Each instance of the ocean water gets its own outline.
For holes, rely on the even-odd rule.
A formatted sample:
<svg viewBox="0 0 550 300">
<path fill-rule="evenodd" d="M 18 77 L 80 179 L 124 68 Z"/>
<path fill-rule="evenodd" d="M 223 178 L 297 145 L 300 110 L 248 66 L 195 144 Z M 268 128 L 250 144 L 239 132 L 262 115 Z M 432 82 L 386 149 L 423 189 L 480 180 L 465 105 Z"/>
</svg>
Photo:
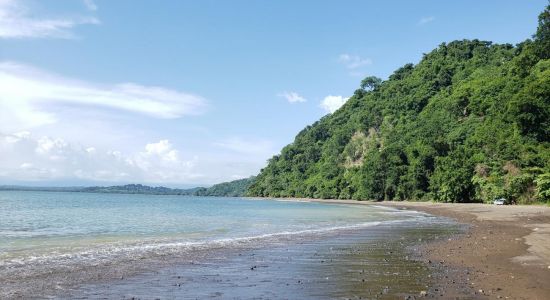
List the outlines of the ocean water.
<svg viewBox="0 0 550 300">
<path fill-rule="evenodd" d="M 54 280 L 59 288 L 87 282 L 96 277 L 104 279 L 146 269 L 175 257 L 188 257 L 221 249 L 234 249 L 246 247 L 265 247 L 282 244 L 298 239 L 336 235 L 343 232 L 374 227 L 415 222 L 434 222 L 434 217 L 417 212 L 396 210 L 382 207 L 257 199 L 111 194 L 1 191 L 0 196 L 0 285 L 0 296 L 18 296 L 22 289 L 21 284 L 30 281 L 35 286 L 37 281 L 49 286 Z M 31 286 L 32 291 L 41 287 Z"/>
</svg>

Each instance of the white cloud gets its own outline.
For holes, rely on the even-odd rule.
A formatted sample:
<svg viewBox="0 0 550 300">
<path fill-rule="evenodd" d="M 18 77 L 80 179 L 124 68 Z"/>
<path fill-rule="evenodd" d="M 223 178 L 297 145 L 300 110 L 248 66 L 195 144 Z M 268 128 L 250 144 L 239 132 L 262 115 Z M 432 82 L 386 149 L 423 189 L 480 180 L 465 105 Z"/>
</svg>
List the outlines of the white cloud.
<svg viewBox="0 0 550 300">
<path fill-rule="evenodd" d="M 84 4 L 86 7 L 88 9 L 92 11 L 96 11 L 98 8 L 94 1 L 95 0 L 83 0 Z"/>
<path fill-rule="evenodd" d="M 346 68 L 351 69 L 355 69 L 366 66 L 372 64 L 372 60 L 368 58 L 361 58 L 360 56 L 356 55 L 352 55 L 345 53 L 346 54 L 341 54 L 338 59 L 338 63 L 339 62 L 346 66 Z"/>
<path fill-rule="evenodd" d="M 211 153 L 204 151 L 199 156 L 190 154 L 184 156 L 169 140 L 165 139 L 155 142 L 147 143 L 136 150 L 124 151 L 74 143 L 61 138 L 46 136 L 35 136 L 27 131 L 13 134 L 0 134 L 0 184 L 12 183 L 21 184 L 47 182 L 65 185 L 69 182 L 89 185 L 98 184 L 102 185 L 132 183 L 167 185 L 197 185 L 212 184 L 245 177 L 255 174 L 265 165 L 265 161 L 275 153 L 273 144 L 267 140 L 255 139 L 230 138 L 216 144 Z M 219 151 L 224 149 L 229 151 Z"/>
<path fill-rule="evenodd" d="M 285 92 L 278 94 L 279 97 L 283 97 L 284 98 L 290 103 L 306 102 L 308 100 L 306 99 L 297 93 L 295 92 Z"/>
<path fill-rule="evenodd" d="M 420 19 L 418 23 L 419 25 L 423 25 L 431 22 L 435 20 L 435 17 L 433 16 L 427 16 L 429 17 L 424 17 Z"/>
<path fill-rule="evenodd" d="M 325 97 L 322 101 L 320 105 L 327 113 L 333 113 L 343 105 L 344 105 L 349 98 L 345 98 L 341 96 L 334 96 L 330 95 Z"/>
<path fill-rule="evenodd" d="M 199 114 L 205 110 L 206 102 L 202 97 L 183 92 L 155 86 L 144 86 L 133 83 L 126 83 L 111 85 L 104 85 L 67 78 L 50 73 L 28 66 L 11 62 L 0 62 L 0 69 L 0 131 L 11 132 L 40 126 L 55 123 L 57 119 L 54 105 L 75 105 L 90 108 L 116 109 L 116 110 L 142 114 L 157 118 L 177 118 L 182 116 Z"/>
<path fill-rule="evenodd" d="M 179 153 L 167 139 L 145 145 L 144 149 L 135 153 L 126 154 L 115 150 L 99 150 L 95 148 L 72 144 L 60 138 L 53 138 L 45 136 L 36 138 L 26 131 L 21 133 L 8 135 L 0 134 L 0 157 L 9 158 L 0 160 L 0 180 L 18 180 L 29 181 L 52 180 L 76 180 L 123 182 L 180 183 L 194 181 L 202 177 L 195 169 L 197 158 L 183 160 Z"/>
<path fill-rule="evenodd" d="M 74 36 L 71 30 L 78 25 L 91 24 L 100 24 L 99 20 L 93 17 L 69 17 L 47 18 L 36 18 L 21 1 L 11 0 L 0 0 L 0 38 L 73 38 Z"/>
</svg>

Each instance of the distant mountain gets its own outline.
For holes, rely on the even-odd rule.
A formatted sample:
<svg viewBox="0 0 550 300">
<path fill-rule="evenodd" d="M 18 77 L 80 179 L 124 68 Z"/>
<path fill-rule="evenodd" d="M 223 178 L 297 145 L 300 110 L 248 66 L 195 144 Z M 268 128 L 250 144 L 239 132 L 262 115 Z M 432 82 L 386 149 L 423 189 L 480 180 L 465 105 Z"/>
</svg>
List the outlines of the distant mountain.
<svg viewBox="0 0 550 300">
<path fill-rule="evenodd" d="M 166 195 L 202 196 L 236 197 L 243 196 L 255 177 L 253 177 L 217 184 L 209 188 L 202 187 L 198 187 L 186 189 L 176 189 L 159 186 L 155 187 L 139 184 L 133 184 L 109 186 L 75 187 L 35 187 L 10 185 L 0 186 L 0 190 L 17 191 L 36 191 L 59 192 L 75 192 L 98 193 L 131 194 Z"/>
<path fill-rule="evenodd" d="M 248 178 L 217 184 L 209 188 L 200 188 L 194 192 L 194 195 L 199 196 L 210 196 L 231 197 L 235 197 L 244 196 L 247 190 L 252 183 L 255 179 L 255 176 L 253 176 Z"/>
<path fill-rule="evenodd" d="M 159 186 L 160 187 L 154 187 L 138 184 L 127 184 L 129 185 L 100 187 L 100 186 L 82 188 L 79 192 L 102 193 L 113 193 L 136 194 L 141 194 L 164 195 L 192 195 L 200 188 L 182 189 L 176 189 Z"/>
<path fill-rule="evenodd" d="M 192 195 L 201 188 L 181 189 L 174 189 L 160 186 L 158 187 L 154 187 L 138 184 L 127 184 L 129 185 L 109 186 L 77 187 L 39 187 L 17 186 L 0 186 L 0 190 L 27 191 L 37 191 L 60 192 L 76 192 L 99 193 L 108 193 L 131 194 L 140 194 L 163 195 Z"/>
<path fill-rule="evenodd" d="M 0 187 L 0 191 L 38 191 L 59 192 L 77 192 L 81 191 L 84 187 L 39 187 L 29 186 L 9 185 L 1 185 Z"/>
<path fill-rule="evenodd" d="M 250 196 L 330 198 L 369 200 L 431 199 L 444 202 L 489 202 L 497 198 L 504 197 L 513 202 L 526 203 L 537 201 L 550 201 L 550 4 L 539 17 L 539 25 L 534 37 L 516 45 L 476 40 L 463 40 L 444 43 L 424 56 L 417 65 L 407 64 L 397 70 L 385 81 L 372 77 L 364 78 L 360 87 L 340 109 L 305 128 L 297 135 L 293 143 L 283 148 L 280 154 L 273 157 L 247 191 Z"/>
</svg>

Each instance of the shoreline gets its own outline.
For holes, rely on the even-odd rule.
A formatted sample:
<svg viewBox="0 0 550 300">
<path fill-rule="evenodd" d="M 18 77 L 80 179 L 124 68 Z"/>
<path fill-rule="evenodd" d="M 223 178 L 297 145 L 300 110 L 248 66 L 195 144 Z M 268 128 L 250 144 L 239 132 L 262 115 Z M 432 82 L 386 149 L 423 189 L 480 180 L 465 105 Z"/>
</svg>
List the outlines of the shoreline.
<svg viewBox="0 0 550 300">
<path fill-rule="evenodd" d="M 292 269 L 286 270 L 286 259 L 292 260 L 289 250 L 301 256 L 303 269 L 326 268 L 326 272 L 333 272 L 334 268 L 345 269 L 339 271 L 342 275 L 326 276 L 339 279 L 330 283 L 334 290 L 348 286 L 350 292 L 362 294 L 374 278 L 379 278 L 383 283 L 376 281 L 374 286 L 370 286 L 369 295 L 383 298 L 398 293 L 412 299 L 425 298 L 478 299 L 548 299 L 550 295 L 550 233 L 550 207 L 540 206 L 501 206 L 482 204 L 453 204 L 422 202 L 373 202 L 349 200 L 298 199 L 288 198 L 247 198 L 251 200 L 271 200 L 287 202 L 306 202 L 345 205 L 358 205 L 398 209 L 407 216 L 420 212 L 440 217 L 441 221 L 460 225 L 461 230 L 448 232 L 432 232 L 437 226 L 430 228 L 411 223 L 404 227 L 391 225 L 375 226 L 369 229 L 342 231 L 343 235 L 354 238 L 331 238 L 325 241 L 313 237 L 301 239 L 288 238 L 293 242 L 274 252 L 262 242 L 256 245 L 244 246 L 221 251 L 205 251 L 204 255 L 199 254 L 178 256 L 174 253 L 159 258 L 151 257 L 151 264 L 136 257 L 141 263 L 136 265 L 131 261 L 125 262 L 138 269 L 106 268 L 112 272 L 86 273 L 90 280 L 83 277 L 76 286 L 89 282 L 93 293 L 115 292 L 107 296 L 130 295 L 135 288 L 141 287 L 144 295 L 151 292 L 145 287 L 152 282 L 164 281 L 162 288 L 151 286 L 159 293 L 190 293 L 196 288 L 201 289 L 205 284 L 194 280 L 194 275 L 185 270 L 209 255 L 222 258 L 221 262 L 231 257 L 235 258 L 230 265 L 204 262 L 202 273 L 229 266 L 234 269 L 223 276 L 233 284 L 247 281 L 249 286 L 265 286 L 266 290 L 273 290 L 268 284 L 274 280 L 283 288 L 298 282 L 296 293 L 300 293 L 304 278 L 315 278 L 306 276 L 290 279 L 286 277 Z M 43 282 L 32 280 L 25 286 L 29 295 L 37 295 L 31 291 L 36 288 L 45 293 L 57 294 L 56 289 Z M 231 276 L 244 270 L 259 274 L 261 270 L 266 270 L 264 281 L 253 281 L 248 275 L 234 282 Z M 361 232 L 379 233 L 380 242 L 365 244 Z M 220 278 L 208 284 L 208 292 L 232 293 L 218 285 Z M 167 276 L 158 273 L 164 266 L 182 265 Z M 60 272 L 43 276 L 55 275 L 54 281 L 62 282 L 67 274 Z M 422 278 L 413 275 L 414 270 L 426 270 Z M 404 239 L 391 241 L 386 238 L 389 234 Z M 318 257 L 318 251 L 329 248 L 324 257 Z M 386 267 L 398 267 L 395 273 L 387 273 Z M 255 255 L 258 251 L 265 254 L 260 262 Z M 308 253 L 299 253 L 307 245 L 311 246 Z M 248 252 L 252 253 L 248 260 L 241 256 Z M 180 283 L 190 287 L 182 292 Z M 169 283 L 173 281 L 178 281 L 177 289 Z M 24 296 L 25 292 L 11 295 L 12 297 Z M 372 264 L 365 264 L 365 258 L 370 258 Z M 365 269 L 374 272 L 365 277 Z M 94 285 L 93 282 L 104 282 L 106 285 Z M 424 238 L 419 232 L 436 239 Z M 409 265 L 406 269 L 399 269 L 402 264 Z M 208 273 L 206 279 L 219 273 Z M 398 286 L 407 282 L 407 289 Z M 399 230 L 406 230 L 408 234 L 400 234 Z M 344 249 L 344 252 L 332 252 L 336 249 Z M 178 279 L 185 274 L 185 282 Z M 374 248 L 379 252 L 372 257 Z M 358 269 L 349 273 L 350 267 Z M 311 281 L 312 287 L 319 283 Z M 373 238 L 367 233 L 367 240 Z M 326 244 L 338 241 L 335 245 Z M 341 235 L 334 232 L 334 237 Z M 395 291 L 396 287 L 404 290 Z"/>
<path fill-rule="evenodd" d="M 462 204 L 419 202 L 373 202 L 349 200 L 321 199 L 297 199 L 297 201 L 304 201 L 324 203 L 381 206 L 415 210 L 453 219 L 460 223 L 468 225 L 466 232 L 444 241 L 435 241 L 419 246 L 419 253 L 423 261 L 434 271 L 437 286 L 431 289 L 432 296 L 445 296 L 445 298 L 460 298 L 535 299 L 550 299 L 550 226 L 550 206 L 499 206 L 488 204 Z"/>
<path fill-rule="evenodd" d="M 120 280 L 82 286 L 72 293 L 67 294 L 65 298 L 94 299 L 134 298 L 138 299 L 171 298 L 201 299 L 206 298 L 241 299 L 414 299 L 434 283 L 435 279 L 430 268 L 417 258 L 415 251 L 420 240 L 429 241 L 446 238 L 457 232 L 461 232 L 461 227 L 454 222 L 431 216 L 425 216 L 433 221 L 420 220 L 411 222 L 385 223 L 375 226 L 345 230 L 322 236 L 303 236 L 284 243 L 266 244 L 248 249 L 223 249 L 209 254 L 207 258 L 187 263 L 179 263 L 148 273 L 140 274 Z M 414 216 L 418 213 L 410 211 Z"/>
</svg>

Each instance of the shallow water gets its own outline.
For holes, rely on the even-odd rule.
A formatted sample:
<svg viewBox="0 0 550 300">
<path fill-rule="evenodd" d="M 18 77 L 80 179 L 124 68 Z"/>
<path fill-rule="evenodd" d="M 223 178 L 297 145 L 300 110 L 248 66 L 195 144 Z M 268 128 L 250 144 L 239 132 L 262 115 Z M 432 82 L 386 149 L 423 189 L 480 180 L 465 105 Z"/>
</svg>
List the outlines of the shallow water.
<svg viewBox="0 0 550 300">
<path fill-rule="evenodd" d="M 417 212 L 396 210 L 380 207 L 233 198 L 217 198 L 107 194 L 35 192 L 11 192 L 0 192 L 0 297 L 57 296 L 78 291 L 80 287 L 89 287 L 71 296 L 116 298 L 126 294 L 124 286 L 135 292 L 136 286 L 114 284 L 122 277 L 125 284 L 143 276 L 145 282 L 160 282 L 158 275 L 161 270 L 170 274 L 180 273 L 192 278 L 219 268 L 231 273 L 242 269 L 244 261 L 236 259 L 251 251 L 261 251 L 270 262 L 280 256 L 280 249 L 294 251 L 297 257 L 306 257 L 332 243 L 350 246 L 380 240 L 387 243 L 396 237 L 399 230 L 427 226 L 431 229 L 420 235 L 427 235 L 433 228 L 438 234 L 450 228 L 447 221 Z M 147 297 L 159 296 L 173 297 L 149 286 L 141 295 Z M 208 293 L 213 291 L 203 286 L 191 289 L 184 295 L 192 295 L 191 291 Z M 282 273 L 299 276 L 303 270 L 291 269 Z M 231 294 L 223 289 L 216 292 L 227 296 Z M 211 266 L 197 269 L 196 264 Z M 271 278 L 272 282 L 278 282 L 279 278 Z M 184 268 L 178 272 L 174 267 Z M 308 258 L 301 265 L 307 265 Z"/>
<path fill-rule="evenodd" d="M 221 299 L 405 299 L 407 295 L 417 296 L 423 291 L 430 290 L 435 283 L 427 266 L 415 258 L 413 246 L 423 241 L 445 238 L 457 228 L 447 223 L 431 222 L 420 224 L 414 228 L 407 228 L 404 223 L 388 224 L 356 230 L 348 230 L 327 236 L 289 241 L 283 244 L 232 251 L 227 250 L 211 252 L 209 256 L 187 262 L 161 268 L 128 278 L 120 278 L 105 283 L 84 285 L 68 293 L 64 298 L 71 299 L 204 299 L 208 298 Z"/>
</svg>

